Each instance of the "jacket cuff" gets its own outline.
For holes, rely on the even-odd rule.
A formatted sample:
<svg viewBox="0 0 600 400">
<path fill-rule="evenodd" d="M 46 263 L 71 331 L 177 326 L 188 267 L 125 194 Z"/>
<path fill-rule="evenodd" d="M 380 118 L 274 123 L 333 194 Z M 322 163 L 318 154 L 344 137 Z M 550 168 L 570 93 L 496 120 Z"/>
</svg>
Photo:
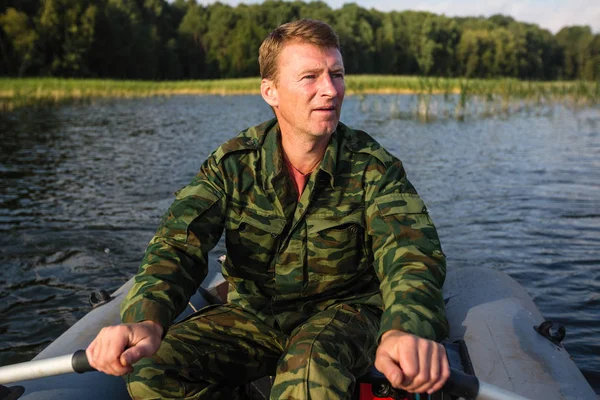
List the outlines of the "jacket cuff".
<svg viewBox="0 0 600 400">
<path fill-rule="evenodd" d="M 168 308 L 154 301 L 146 299 L 142 299 L 128 306 L 121 311 L 121 319 L 123 323 L 136 323 L 148 320 L 158 323 L 163 329 L 162 339 L 165 335 L 172 322 L 171 314 Z"/>
<path fill-rule="evenodd" d="M 404 307 L 393 306 L 385 310 L 381 318 L 380 328 L 377 339 L 378 343 L 381 339 L 381 336 L 386 332 L 390 330 L 398 330 L 406 332 L 425 339 L 436 340 L 438 336 L 434 327 L 433 324 L 418 313 Z"/>
</svg>

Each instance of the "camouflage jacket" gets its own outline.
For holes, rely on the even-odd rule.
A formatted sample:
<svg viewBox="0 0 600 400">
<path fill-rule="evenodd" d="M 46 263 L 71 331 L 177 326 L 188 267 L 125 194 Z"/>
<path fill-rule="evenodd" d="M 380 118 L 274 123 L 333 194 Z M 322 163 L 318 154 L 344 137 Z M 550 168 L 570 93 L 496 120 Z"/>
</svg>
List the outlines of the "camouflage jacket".
<svg viewBox="0 0 600 400">
<path fill-rule="evenodd" d="M 316 312 L 339 302 L 374 305 L 382 309 L 380 335 L 390 329 L 399 329 L 430 339 L 440 339 L 448 333 L 441 288 L 445 278 L 445 260 L 436 231 L 424 204 L 407 178 L 401 162 L 364 132 L 350 129 L 340 122 L 332 136 L 320 165 L 311 175 L 299 200 L 291 178 L 283 160 L 277 121 L 272 120 L 242 132 L 210 155 L 190 184 L 179 191 L 149 245 L 133 287 L 121 307 L 122 322 L 154 320 L 166 328 L 185 307 L 188 299 L 207 275 L 208 253 L 217 243 L 224 228 L 227 254 L 222 271 L 230 286 L 228 300 L 249 310 L 268 323 L 287 332 Z"/>
</svg>

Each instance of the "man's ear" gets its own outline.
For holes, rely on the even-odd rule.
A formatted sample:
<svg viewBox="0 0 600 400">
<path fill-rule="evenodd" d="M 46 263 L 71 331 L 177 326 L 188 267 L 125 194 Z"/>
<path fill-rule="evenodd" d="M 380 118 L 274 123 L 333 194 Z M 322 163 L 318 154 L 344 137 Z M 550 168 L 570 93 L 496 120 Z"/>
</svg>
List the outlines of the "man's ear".
<svg viewBox="0 0 600 400">
<path fill-rule="evenodd" d="M 261 94 L 266 103 L 268 104 L 273 108 L 277 107 L 279 103 L 278 92 L 276 87 L 274 81 L 267 79 L 262 79 L 261 84 Z"/>
</svg>

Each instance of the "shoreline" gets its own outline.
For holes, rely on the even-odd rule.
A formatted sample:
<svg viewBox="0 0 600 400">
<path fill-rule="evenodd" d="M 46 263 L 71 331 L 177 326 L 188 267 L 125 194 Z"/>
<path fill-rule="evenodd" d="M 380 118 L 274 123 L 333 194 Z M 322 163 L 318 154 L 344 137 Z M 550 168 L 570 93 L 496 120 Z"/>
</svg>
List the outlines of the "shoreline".
<svg viewBox="0 0 600 400">
<path fill-rule="evenodd" d="M 260 94 L 260 78 L 248 78 L 213 80 L 181 81 L 134 81 L 58 78 L 20 78 L 16 79 L 0 78 L 0 112 L 13 111 L 21 108 L 54 106 L 58 105 L 104 99 L 135 98 L 162 96 L 193 95 L 216 95 L 227 96 Z M 492 79 L 432 78 L 408 76 L 350 75 L 346 79 L 346 94 L 350 96 L 357 95 L 414 95 L 427 97 L 432 95 L 459 96 L 458 101 L 464 105 L 473 97 L 482 97 L 488 99 L 499 99 L 504 102 L 522 100 L 537 102 L 563 102 L 592 105 L 600 103 L 600 82 L 586 81 L 521 81 L 510 78 Z"/>
</svg>

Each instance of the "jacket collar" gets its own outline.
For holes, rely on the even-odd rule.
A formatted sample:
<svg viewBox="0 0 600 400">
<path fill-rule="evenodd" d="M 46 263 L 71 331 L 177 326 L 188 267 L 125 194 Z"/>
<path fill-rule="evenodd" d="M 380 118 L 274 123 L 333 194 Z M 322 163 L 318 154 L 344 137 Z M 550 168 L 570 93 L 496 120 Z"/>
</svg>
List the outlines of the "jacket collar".
<svg viewBox="0 0 600 400">
<path fill-rule="evenodd" d="M 257 134 L 261 143 L 261 168 L 265 173 L 263 174 L 265 183 L 280 179 L 283 173 L 287 177 L 288 173 L 284 163 L 280 136 L 281 134 L 279 125 L 274 119 L 271 123 L 261 125 L 263 131 L 258 130 Z M 343 136 L 342 131 L 345 126 L 339 122 L 338 126 L 331 136 L 323 158 L 317 169 L 320 172 L 327 174 L 327 181 L 333 189 L 335 182 L 335 174 L 338 156 L 340 152 L 340 144 Z"/>
</svg>

